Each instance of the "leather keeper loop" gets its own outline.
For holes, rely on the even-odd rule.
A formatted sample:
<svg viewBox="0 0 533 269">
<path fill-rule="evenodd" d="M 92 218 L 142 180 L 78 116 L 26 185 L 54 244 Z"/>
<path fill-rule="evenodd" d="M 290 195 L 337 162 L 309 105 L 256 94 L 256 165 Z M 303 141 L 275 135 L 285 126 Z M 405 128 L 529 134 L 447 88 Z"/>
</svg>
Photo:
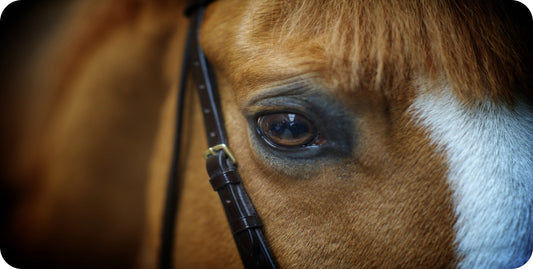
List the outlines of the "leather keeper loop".
<svg viewBox="0 0 533 269">
<path fill-rule="evenodd" d="M 260 217 L 253 215 L 255 216 L 246 216 L 239 219 L 237 219 L 231 222 L 230 226 L 233 234 L 236 234 L 244 231 L 248 229 L 257 228 L 264 226 L 259 218 Z"/>
<path fill-rule="evenodd" d="M 223 187 L 229 184 L 237 184 L 241 182 L 240 178 L 236 172 L 237 171 L 231 170 L 215 176 L 210 179 L 210 182 L 214 190 L 217 191 Z"/>
</svg>

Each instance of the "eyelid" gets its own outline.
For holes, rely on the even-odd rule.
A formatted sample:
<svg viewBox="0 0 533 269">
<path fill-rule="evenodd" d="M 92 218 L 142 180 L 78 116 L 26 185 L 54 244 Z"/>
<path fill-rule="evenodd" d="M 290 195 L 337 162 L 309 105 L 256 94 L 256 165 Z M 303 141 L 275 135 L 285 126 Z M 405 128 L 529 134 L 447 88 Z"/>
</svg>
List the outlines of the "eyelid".
<svg viewBox="0 0 533 269">
<path fill-rule="evenodd" d="M 284 102 L 280 102 L 272 101 L 271 102 L 267 101 L 250 106 L 246 108 L 245 113 L 250 117 L 257 118 L 265 115 L 279 113 L 292 113 L 302 115 L 308 119 L 312 119 L 314 117 L 308 111 L 309 106 L 302 102 L 296 101 L 290 101 L 284 100 Z"/>
</svg>

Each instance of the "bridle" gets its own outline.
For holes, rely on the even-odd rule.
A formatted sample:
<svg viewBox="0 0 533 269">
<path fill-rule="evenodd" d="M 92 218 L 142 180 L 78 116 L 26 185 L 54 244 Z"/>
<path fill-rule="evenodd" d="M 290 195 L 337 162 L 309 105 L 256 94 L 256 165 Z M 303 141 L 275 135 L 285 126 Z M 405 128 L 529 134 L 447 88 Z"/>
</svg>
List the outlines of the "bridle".
<svg viewBox="0 0 533 269">
<path fill-rule="evenodd" d="M 214 0 L 206 0 L 202 1 L 189 1 L 185 14 L 191 19 L 184 52 L 178 98 L 174 144 L 171 167 L 169 174 L 163 220 L 159 267 L 164 268 L 172 268 L 173 242 L 179 192 L 178 164 L 183 124 L 183 113 L 185 92 L 187 87 L 187 78 L 190 70 L 199 95 L 209 149 L 204 154 L 208 174 L 213 189 L 218 192 L 230 227 L 242 261 L 245 268 L 278 268 L 277 264 L 261 229 L 263 225 L 242 183 L 237 167 L 237 161 L 227 146 L 228 142 L 224 124 L 217 86 L 212 68 L 207 60 L 199 43 L 200 29 L 204 14 L 205 7 Z"/>
</svg>

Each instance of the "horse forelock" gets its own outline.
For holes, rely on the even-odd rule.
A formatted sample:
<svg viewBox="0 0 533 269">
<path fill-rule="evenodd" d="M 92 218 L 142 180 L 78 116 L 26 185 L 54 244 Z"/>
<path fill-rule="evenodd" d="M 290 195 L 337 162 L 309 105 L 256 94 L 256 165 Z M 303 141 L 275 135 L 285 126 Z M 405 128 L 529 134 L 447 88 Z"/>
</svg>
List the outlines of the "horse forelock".
<svg viewBox="0 0 533 269">
<path fill-rule="evenodd" d="M 297 56 L 307 65 L 322 61 L 318 72 L 331 74 L 337 78 L 332 87 L 350 90 L 363 89 L 394 91 L 404 82 L 420 76 L 447 82 L 458 97 L 466 103 L 473 104 L 487 99 L 512 104 L 518 94 L 531 96 L 531 84 L 526 78 L 532 75 L 531 64 L 532 54 L 527 48 L 531 41 L 521 33 L 531 24 L 530 14 L 516 13 L 516 7 L 504 1 L 475 1 L 466 3 L 453 1 L 393 1 L 389 0 L 367 1 L 251 1 L 241 8 L 245 10 L 233 37 L 239 52 L 253 59 L 261 51 L 264 56 L 273 48 L 292 48 L 303 53 Z M 340 82 L 339 77 L 345 78 Z"/>
</svg>

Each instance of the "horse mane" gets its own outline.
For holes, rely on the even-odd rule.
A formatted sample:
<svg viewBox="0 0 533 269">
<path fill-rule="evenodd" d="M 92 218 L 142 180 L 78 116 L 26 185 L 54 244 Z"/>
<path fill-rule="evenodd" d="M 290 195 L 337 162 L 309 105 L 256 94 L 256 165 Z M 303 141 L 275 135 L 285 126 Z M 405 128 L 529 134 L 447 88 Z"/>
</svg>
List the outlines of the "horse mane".
<svg viewBox="0 0 533 269">
<path fill-rule="evenodd" d="M 250 5 L 253 10 L 253 31 L 259 33 L 271 32 L 277 42 L 286 42 L 296 36 L 305 40 L 314 40 L 318 37 L 325 54 L 331 56 L 330 68 L 334 70 L 345 69 L 352 72 L 349 83 L 352 89 L 368 88 L 373 89 L 392 89 L 408 78 L 418 74 L 429 75 L 431 79 L 448 83 L 465 103 L 470 104 L 483 100 L 501 101 L 512 104 L 517 95 L 524 95 L 531 99 L 532 55 L 529 48 L 533 47 L 531 35 L 526 35 L 533 26 L 530 13 L 517 1 L 428 1 L 401 1 L 383 0 L 361 1 L 332 1 L 304 0 L 300 1 L 263 1 L 263 5 L 255 5 L 253 0 Z"/>
</svg>

